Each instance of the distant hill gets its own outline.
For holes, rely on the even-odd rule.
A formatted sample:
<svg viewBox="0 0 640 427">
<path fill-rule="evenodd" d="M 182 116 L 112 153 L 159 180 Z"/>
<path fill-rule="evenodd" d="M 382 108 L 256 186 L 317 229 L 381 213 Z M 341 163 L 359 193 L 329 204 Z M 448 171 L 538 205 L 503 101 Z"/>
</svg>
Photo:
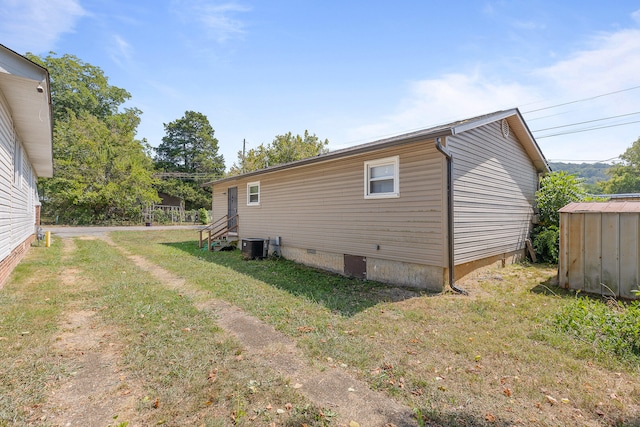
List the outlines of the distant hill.
<svg viewBox="0 0 640 427">
<path fill-rule="evenodd" d="M 610 178 L 605 172 L 613 165 L 602 163 L 582 163 L 578 164 L 574 163 L 550 162 L 549 164 L 553 172 L 554 171 L 565 171 L 570 174 L 572 174 L 584 179 L 586 184 L 594 184 L 599 181 L 606 181 Z"/>
</svg>

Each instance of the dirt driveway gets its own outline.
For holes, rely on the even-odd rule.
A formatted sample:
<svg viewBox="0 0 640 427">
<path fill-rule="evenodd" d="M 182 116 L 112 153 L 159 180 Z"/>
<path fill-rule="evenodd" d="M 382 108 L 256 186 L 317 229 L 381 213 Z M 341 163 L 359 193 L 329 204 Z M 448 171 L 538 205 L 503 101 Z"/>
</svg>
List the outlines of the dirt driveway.
<svg viewBox="0 0 640 427">
<path fill-rule="evenodd" d="M 197 308 L 216 319 L 219 326 L 238 340 L 253 360 L 264 368 L 269 369 L 288 379 L 296 390 L 318 406 L 333 408 L 338 415 L 332 425 L 347 426 L 417 426 L 417 422 L 410 408 L 401 405 L 382 393 L 370 390 L 366 383 L 341 370 L 320 370 L 303 357 L 293 340 L 261 321 L 224 301 L 209 298 L 198 304 Z M 56 425 L 105 425 L 103 417 L 114 412 L 112 405 L 120 408 L 120 412 L 133 415 L 131 393 L 107 393 L 118 381 L 117 376 L 126 374 L 113 372 L 114 342 L 105 353 L 104 344 L 106 331 L 95 331 L 90 319 L 84 312 L 68 314 L 67 325 L 63 325 L 64 337 L 58 345 L 72 349 L 71 357 L 77 357 L 81 368 L 70 382 L 51 399 L 55 408 L 69 408 L 55 413 L 54 418 L 48 418 Z M 198 301 L 202 301 L 201 291 L 190 285 L 181 278 L 141 256 L 129 253 L 110 239 L 108 233 L 119 230 L 157 230 L 161 227 L 44 227 L 62 240 L 67 251 L 73 251 L 75 247 L 73 237 L 101 239 L 120 251 L 139 267 L 152 275 L 164 286 L 192 296 L 199 296 Z M 98 400 L 102 403 L 98 406 L 90 404 Z M 198 228 L 192 225 L 183 228 Z"/>
</svg>

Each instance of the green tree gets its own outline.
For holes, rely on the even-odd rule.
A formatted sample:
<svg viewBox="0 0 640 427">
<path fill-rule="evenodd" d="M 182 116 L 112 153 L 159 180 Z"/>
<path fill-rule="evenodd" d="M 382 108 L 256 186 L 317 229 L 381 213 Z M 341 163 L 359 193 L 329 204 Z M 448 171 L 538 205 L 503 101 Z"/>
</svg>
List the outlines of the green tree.
<svg viewBox="0 0 640 427">
<path fill-rule="evenodd" d="M 151 187 L 153 170 L 146 141 L 135 140 L 136 129 L 140 122 L 141 111 L 135 108 L 120 110 L 121 105 L 131 97 L 126 90 L 109 84 L 108 79 L 100 68 L 84 62 L 72 55 L 55 56 L 52 51 L 48 56 L 41 58 L 31 54 L 26 55 L 33 61 L 46 67 L 50 72 L 52 106 L 54 119 L 53 148 L 54 178 L 41 180 L 38 185 L 43 198 L 43 215 L 57 217 L 64 222 L 75 223 L 90 223 L 117 220 L 137 220 L 144 205 L 157 199 L 157 192 Z"/>
<path fill-rule="evenodd" d="M 66 223 L 97 223 L 115 221 L 139 221 L 142 208 L 150 203 L 158 201 L 157 192 L 153 187 L 152 168 L 152 161 L 145 153 L 142 143 L 133 137 L 139 120 L 132 111 L 123 115 L 115 115 L 101 120 L 87 112 L 81 112 L 77 118 L 75 113 L 71 111 L 66 120 L 58 122 L 54 136 L 54 177 L 43 182 L 42 189 L 48 205 L 49 214 L 54 215 Z"/>
<path fill-rule="evenodd" d="M 564 171 L 557 172 L 552 172 L 543 177 L 540 184 L 540 188 L 536 193 L 536 201 L 540 219 L 540 226 L 547 227 L 553 225 L 559 227 L 559 210 L 568 203 L 583 200 L 586 196 L 581 179 Z"/>
<path fill-rule="evenodd" d="M 536 193 L 536 202 L 539 213 L 539 225 L 532 231 L 532 239 L 537 258 L 542 261 L 556 263 L 558 262 L 559 233 L 559 210 L 568 203 L 583 200 L 587 196 L 581 179 L 564 171 L 550 173 L 542 178 L 540 188 Z"/>
<path fill-rule="evenodd" d="M 225 168 L 223 155 L 218 154 L 218 141 L 214 136 L 214 130 L 205 115 L 191 111 L 186 111 L 183 117 L 168 124 L 164 124 L 166 136 L 162 138 L 162 143 L 157 147 L 155 161 L 157 168 L 168 171 L 191 173 L 204 173 L 216 176 L 222 176 Z"/>
<path fill-rule="evenodd" d="M 43 66 L 49 70 L 51 81 L 51 93 L 54 122 L 68 118 L 71 111 L 78 115 L 82 112 L 87 112 L 96 117 L 102 119 L 118 113 L 120 106 L 132 96 L 124 89 L 108 84 L 108 79 L 99 67 L 85 63 L 75 56 L 66 54 L 57 58 L 55 52 L 50 52 L 48 56 L 41 58 L 30 53 L 26 55 L 29 59 Z"/>
<path fill-rule="evenodd" d="M 610 194 L 631 193 L 640 192 L 640 137 L 620 156 L 622 163 L 615 165 L 608 170 L 609 180 L 599 183 L 603 193 Z"/>
<path fill-rule="evenodd" d="M 277 135 L 271 143 L 265 147 L 263 144 L 254 149 L 249 150 L 243 157 L 242 151 L 238 152 L 238 161 L 230 168 L 229 175 L 237 175 L 241 173 L 249 172 L 280 164 L 286 163 L 311 157 L 328 152 L 328 139 L 320 140 L 315 134 L 311 135 L 305 129 L 304 136 L 294 135 L 290 132 L 283 135 Z"/>
<path fill-rule="evenodd" d="M 173 178 L 165 178 L 157 187 L 160 191 L 184 199 L 186 209 L 210 208 L 211 200 L 210 189 L 201 187 L 201 183 L 208 179 L 223 176 L 225 168 L 223 155 L 218 154 L 218 141 L 214 135 L 214 130 L 205 115 L 191 111 L 186 111 L 184 116 L 168 124 L 164 124 L 166 135 L 162 140 L 161 144 L 156 148 L 155 167 L 159 170 L 166 172 L 177 172 L 186 174 L 186 176 Z"/>
</svg>

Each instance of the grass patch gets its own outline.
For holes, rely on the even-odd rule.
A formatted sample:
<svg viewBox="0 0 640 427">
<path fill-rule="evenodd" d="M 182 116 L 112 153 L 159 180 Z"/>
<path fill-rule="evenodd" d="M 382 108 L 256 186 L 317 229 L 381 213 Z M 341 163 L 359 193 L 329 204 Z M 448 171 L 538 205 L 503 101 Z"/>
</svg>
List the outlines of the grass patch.
<svg viewBox="0 0 640 427">
<path fill-rule="evenodd" d="M 321 369 L 344 369 L 413 409 L 423 425 L 470 426 L 640 425 L 639 366 L 621 352 L 596 350 L 592 343 L 576 337 L 573 329 L 563 329 L 561 319 L 584 331 L 590 316 L 580 314 L 605 310 L 554 286 L 555 267 L 518 265 L 487 271 L 462 284 L 472 296 L 391 292 L 387 286 L 324 273 L 283 260 L 243 261 L 239 253 L 213 253 L 197 250 L 195 231 L 176 230 L 115 233 L 112 238 L 119 244 L 182 277 L 188 285 L 204 291 L 197 295 L 225 300 L 264 320 L 295 340 L 309 362 Z M 120 369 L 125 377 L 121 386 L 138 396 L 132 423 L 139 425 L 270 425 L 332 425 L 331 417 L 299 396 L 282 378 L 265 372 L 243 354 L 242 348 L 220 330 L 213 319 L 194 307 L 194 302 L 177 291 L 168 290 L 114 249 L 100 241 L 76 240 L 76 250 L 66 255 L 54 240 L 53 248 L 34 248 L 0 293 L 0 343 L 0 425 L 38 424 L 32 417 L 54 389 L 76 368 L 50 350 L 65 312 L 72 310 L 92 310 L 98 327 L 111 329 L 111 339 L 121 347 Z M 627 320 L 607 318 L 609 323 L 635 331 L 636 306 L 606 307 Z M 275 409 L 287 407 L 286 418 L 275 415 Z"/>
<path fill-rule="evenodd" d="M 57 379 L 68 375 L 69 370 L 67 365 L 57 359 L 51 348 L 52 336 L 57 324 L 62 308 L 70 297 L 59 292 L 60 286 L 59 276 L 66 266 L 60 259 L 60 245 L 54 245 L 50 248 L 34 247 L 17 267 L 8 281 L 0 291 L 0 379 L 0 425 L 27 424 L 30 419 L 31 408 L 43 402 L 51 383 Z"/>
<path fill-rule="evenodd" d="M 78 364 L 78 352 L 71 354 L 53 348 L 61 333 L 60 324 L 67 315 L 76 311 L 93 312 L 91 329 L 110 331 L 100 338 L 99 346 L 113 345 L 119 355 L 114 395 L 134 395 L 136 404 L 126 412 L 132 418 L 125 418 L 116 412 L 103 423 L 117 425 L 176 425 L 235 426 L 268 424 L 323 426 L 329 422 L 322 410 L 301 396 L 282 378 L 263 369 L 244 355 L 237 342 L 225 334 L 208 314 L 195 308 L 193 302 L 178 292 L 166 289 L 113 248 L 98 240 L 75 240 L 74 250 L 66 255 L 56 243 L 51 249 L 34 249 L 15 271 L 10 282 L 0 291 L 0 370 L 0 426 L 15 425 L 48 424 L 46 414 L 52 412 L 48 400 L 64 382 L 72 378 L 72 373 L 86 367 Z M 118 400 L 102 402 L 107 408 Z"/>
<path fill-rule="evenodd" d="M 604 300 L 584 296 L 576 298 L 562 307 L 554 317 L 553 323 L 558 330 L 588 345 L 594 353 L 604 353 L 608 356 L 615 356 L 630 364 L 640 365 L 640 302 L 625 303 L 611 299 Z"/>
<path fill-rule="evenodd" d="M 350 279 L 317 271 L 283 260 L 243 261 L 239 253 L 212 253 L 196 249 L 196 232 L 117 233 L 113 238 L 134 253 L 142 254 L 208 292 L 213 297 L 223 299 L 262 319 L 296 340 L 309 359 L 325 370 L 341 366 L 415 410 L 425 424 L 430 422 L 445 425 L 567 425 L 638 424 L 638 368 L 616 358 L 585 358 L 584 348 L 552 326 L 554 317 L 573 300 L 552 284 L 556 269 L 548 266 L 514 266 L 489 271 L 463 284 L 472 294 L 469 298 L 451 294 L 409 294 L 397 299 L 392 298 L 384 285 Z"/>
</svg>

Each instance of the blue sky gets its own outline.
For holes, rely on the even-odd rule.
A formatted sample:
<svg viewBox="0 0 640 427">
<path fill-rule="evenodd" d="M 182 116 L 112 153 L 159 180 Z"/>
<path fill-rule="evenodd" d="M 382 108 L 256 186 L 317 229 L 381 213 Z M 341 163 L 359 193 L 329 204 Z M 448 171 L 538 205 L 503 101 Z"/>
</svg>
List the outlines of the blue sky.
<svg viewBox="0 0 640 427">
<path fill-rule="evenodd" d="M 249 149 L 289 131 L 302 134 L 306 130 L 328 140 L 332 150 L 515 106 L 521 109 L 545 156 L 551 160 L 608 160 L 622 154 L 640 135 L 640 111 L 640 5 L 637 1 L 545 0 L 508 1 L 334 0 L 222 0 L 0 0 L 0 43 L 18 52 L 71 54 L 103 70 L 112 84 L 126 89 L 133 95 L 128 105 L 144 111 L 138 135 L 157 147 L 165 133 L 163 125 L 182 117 L 188 109 L 207 115 L 229 167 L 235 160 L 245 138 Z"/>
</svg>

